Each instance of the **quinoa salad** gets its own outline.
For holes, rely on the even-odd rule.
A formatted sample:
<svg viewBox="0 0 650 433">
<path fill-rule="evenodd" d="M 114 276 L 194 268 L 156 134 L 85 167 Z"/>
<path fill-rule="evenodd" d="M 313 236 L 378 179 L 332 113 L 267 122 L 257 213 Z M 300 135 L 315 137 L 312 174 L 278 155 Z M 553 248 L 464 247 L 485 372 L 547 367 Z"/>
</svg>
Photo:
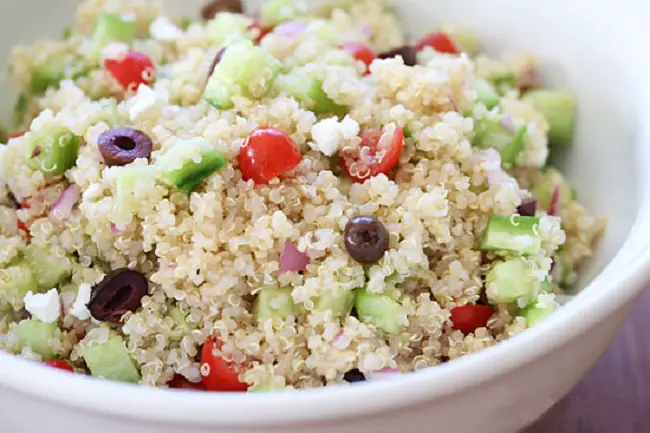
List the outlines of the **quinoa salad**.
<svg viewBox="0 0 650 433">
<path fill-rule="evenodd" d="M 585 209 L 562 174 L 548 163 L 552 150 L 571 145 L 577 102 L 570 92 L 544 89 L 535 56 L 513 53 L 491 59 L 480 53 L 480 37 L 448 25 L 408 39 L 393 9 L 377 0 L 270 0 L 258 11 L 249 11 L 238 1 L 218 0 L 204 6 L 195 19 L 168 15 L 159 2 L 144 0 L 85 0 L 61 38 L 14 47 L 8 72 L 21 93 L 0 140 L 0 350 L 73 373 L 150 386 L 212 391 L 269 391 L 318 387 L 384 379 L 439 365 L 504 341 L 541 322 L 567 301 L 581 265 L 592 256 L 607 222 Z"/>
</svg>

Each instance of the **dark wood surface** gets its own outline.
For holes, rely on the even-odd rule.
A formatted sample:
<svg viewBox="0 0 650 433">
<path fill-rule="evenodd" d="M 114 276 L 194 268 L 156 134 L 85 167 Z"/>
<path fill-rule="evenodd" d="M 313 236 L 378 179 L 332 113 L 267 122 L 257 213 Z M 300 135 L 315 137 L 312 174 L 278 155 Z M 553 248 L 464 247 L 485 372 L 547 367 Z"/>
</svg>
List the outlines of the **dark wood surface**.
<svg viewBox="0 0 650 433">
<path fill-rule="evenodd" d="M 525 433 L 650 433 L 650 289 L 638 301 L 629 319 L 604 357 L 575 389 L 572 393 L 555 407 L 533 427 Z"/>
</svg>

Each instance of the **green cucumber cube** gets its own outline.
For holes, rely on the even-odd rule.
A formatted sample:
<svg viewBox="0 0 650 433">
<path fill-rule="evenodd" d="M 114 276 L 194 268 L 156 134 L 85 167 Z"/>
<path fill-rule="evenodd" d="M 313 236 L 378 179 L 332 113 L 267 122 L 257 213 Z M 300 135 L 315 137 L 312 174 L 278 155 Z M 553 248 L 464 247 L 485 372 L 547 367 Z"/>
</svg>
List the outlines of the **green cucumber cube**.
<svg viewBox="0 0 650 433">
<path fill-rule="evenodd" d="M 516 258 L 495 264 L 488 273 L 486 279 L 486 292 L 489 303 L 494 305 L 499 304 L 508 304 L 516 302 L 521 298 L 528 299 L 537 295 L 540 285 L 534 275 L 533 270 L 530 264 L 521 258 Z"/>
<path fill-rule="evenodd" d="M 15 328 L 15 333 L 18 338 L 21 348 L 30 348 L 33 352 L 42 356 L 46 360 L 55 358 L 56 354 L 52 344 L 55 339 L 58 328 L 56 323 L 45 323 L 35 319 L 21 321 Z"/>
<path fill-rule="evenodd" d="M 20 129 L 24 127 L 27 120 L 27 115 L 31 107 L 34 100 L 32 96 L 27 93 L 21 93 L 17 98 L 13 108 L 12 117 L 12 121 L 13 125 L 16 129 Z"/>
<path fill-rule="evenodd" d="M 23 261 L 17 264 L 0 270 L 0 299 L 5 299 L 16 309 L 24 307 L 24 297 L 29 292 L 38 293 L 39 289 L 36 278 L 31 268 L 27 263 Z"/>
<path fill-rule="evenodd" d="M 206 36 L 213 45 L 219 46 L 223 46 L 226 42 L 232 38 L 238 38 L 253 39 L 250 27 L 253 21 L 245 15 L 226 12 L 220 12 L 212 20 L 207 23 L 206 28 Z"/>
<path fill-rule="evenodd" d="M 94 341 L 88 342 L 84 350 L 83 357 L 90 371 L 93 376 L 121 382 L 137 383 L 140 379 L 140 373 L 135 363 L 130 356 L 125 345 L 123 338 L 119 335 L 111 332 L 107 341 L 101 343 Z"/>
<path fill-rule="evenodd" d="M 68 130 L 64 128 L 56 128 L 46 131 L 42 131 L 32 136 L 30 141 L 26 147 L 26 160 L 28 165 L 33 168 L 42 171 L 45 175 L 52 176 L 58 176 L 63 174 L 69 169 L 75 166 L 80 144 L 82 139 L 74 135 Z"/>
<path fill-rule="evenodd" d="M 390 296 L 381 294 L 374 294 L 368 293 L 366 289 L 361 289 L 357 291 L 355 306 L 359 319 L 363 322 L 368 322 L 373 323 L 380 329 L 389 334 L 399 334 L 405 327 L 408 323 L 408 312 L 406 308 Z"/>
<path fill-rule="evenodd" d="M 487 81 L 483 79 L 478 79 L 475 84 L 475 89 L 477 93 L 477 102 L 485 105 L 488 110 L 490 110 L 498 106 L 500 103 L 501 96 L 491 84 Z"/>
<path fill-rule="evenodd" d="M 549 211 L 555 190 L 558 187 L 558 201 L 556 207 L 559 208 L 575 200 L 575 191 L 560 172 L 550 167 L 537 179 L 531 189 L 532 195 L 537 199 L 538 208 Z"/>
<path fill-rule="evenodd" d="M 66 68 L 68 64 L 68 59 L 64 56 L 57 55 L 49 59 L 45 63 L 35 66 L 32 72 L 30 81 L 29 90 L 32 94 L 39 95 L 44 93 L 50 87 L 57 86 L 65 77 Z"/>
<path fill-rule="evenodd" d="M 99 58 L 103 48 L 111 43 L 117 42 L 122 43 L 129 44 L 136 39 L 137 29 L 135 21 L 125 19 L 119 15 L 103 13 L 99 15 L 92 37 L 91 44 L 91 56 L 95 59 Z"/>
<path fill-rule="evenodd" d="M 333 314 L 333 317 L 342 319 L 350 315 L 355 303 L 356 297 L 355 291 L 343 290 L 330 290 L 325 293 L 316 299 L 314 310 L 323 312 L 331 310 Z"/>
<path fill-rule="evenodd" d="M 489 221 L 487 229 L 482 240 L 481 249 L 485 251 L 502 251 L 515 253 L 523 255 L 530 255 L 537 254 L 541 249 L 541 237 L 539 236 L 538 229 L 540 220 L 536 217 L 528 217 L 516 215 L 510 216 L 492 216 Z"/>
<path fill-rule="evenodd" d="M 346 114 L 346 107 L 337 104 L 324 92 L 321 82 L 315 79 L 305 75 L 293 73 L 294 74 L 284 75 L 277 78 L 277 85 L 279 89 L 303 104 L 309 109 L 317 114 L 335 114 L 341 116 Z"/>
<path fill-rule="evenodd" d="M 69 257 L 57 254 L 50 246 L 32 243 L 26 249 L 24 254 L 26 260 L 33 272 L 39 288 L 43 290 L 48 290 L 57 287 L 59 283 L 68 278 L 72 272 L 72 263 Z"/>
<path fill-rule="evenodd" d="M 305 3 L 301 0 L 268 0 L 263 6 L 261 12 L 261 25 L 264 27 L 274 27 L 281 23 L 295 19 L 306 14 L 307 10 Z"/>
<path fill-rule="evenodd" d="M 254 314 L 258 321 L 263 322 L 270 318 L 278 318 L 283 320 L 296 313 L 296 308 L 291 295 L 291 290 L 266 288 L 260 291 L 256 296 L 254 306 Z"/>
<path fill-rule="evenodd" d="M 460 51 L 465 53 L 470 56 L 474 56 L 478 53 L 479 49 L 479 40 L 476 34 L 470 32 L 458 30 L 451 30 L 449 34 L 456 46 Z"/>
<path fill-rule="evenodd" d="M 536 325 L 547 318 L 560 307 L 554 299 L 554 295 L 550 294 L 545 295 L 541 295 L 533 301 L 525 308 L 518 310 L 517 315 L 526 318 L 528 327 L 531 327 Z"/>
<path fill-rule="evenodd" d="M 549 141 L 554 144 L 561 144 L 570 143 L 572 139 L 575 124 L 576 112 L 576 99 L 574 95 L 568 92 L 544 90 L 536 90 L 525 94 L 522 99 L 530 104 L 545 117 L 549 125 Z"/>
<path fill-rule="evenodd" d="M 227 165 L 225 158 L 206 141 L 202 138 L 197 138 L 176 144 L 164 155 L 156 161 L 156 165 L 160 168 L 165 182 L 174 186 L 187 194 L 191 193 L 209 177 Z"/>
<path fill-rule="evenodd" d="M 173 320 L 175 325 L 174 328 L 182 332 L 183 336 L 189 334 L 191 330 L 190 326 L 187 321 L 187 314 L 183 313 L 180 307 L 178 305 L 169 310 L 168 314 Z"/>
<path fill-rule="evenodd" d="M 472 144 L 476 147 L 483 149 L 492 148 L 496 149 L 501 156 L 503 164 L 510 166 L 515 164 L 519 155 L 524 149 L 527 129 L 526 125 L 517 125 L 510 119 L 503 117 L 498 121 L 486 117 L 475 120 L 475 132 Z M 511 121 L 514 125 L 508 125 Z"/>
<path fill-rule="evenodd" d="M 204 99 L 218 109 L 225 110 L 234 108 L 233 97 L 239 94 L 247 97 L 260 98 L 264 96 L 273 85 L 278 75 L 283 69 L 282 63 L 248 40 L 238 40 L 228 45 L 221 60 L 215 67 L 204 92 Z"/>
<path fill-rule="evenodd" d="M 139 201 L 142 200 L 149 190 L 155 186 L 156 174 L 152 166 L 138 165 L 131 164 L 127 166 L 113 168 L 117 173 L 115 177 L 115 202 L 114 207 L 121 222 L 129 222 L 134 211 Z"/>
</svg>

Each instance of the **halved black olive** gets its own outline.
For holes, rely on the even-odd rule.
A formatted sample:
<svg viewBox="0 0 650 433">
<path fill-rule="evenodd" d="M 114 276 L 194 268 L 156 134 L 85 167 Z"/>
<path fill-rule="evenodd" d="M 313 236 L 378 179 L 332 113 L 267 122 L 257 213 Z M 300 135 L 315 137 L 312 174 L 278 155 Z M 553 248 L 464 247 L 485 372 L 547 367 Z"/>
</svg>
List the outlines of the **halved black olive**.
<svg viewBox="0 0 650 433">
<path fill-rule="evenodd" d="M 127 312 L 133 312 L 140 308 L 142 304 L 142 298 L 148 294 L 148 281 L 143 275 L 136 271 L 124 268 L 112 272 L 106 275 L 101 282 L 92 288 L 90 300 L 87 306 L 93 318 L 101 322 L 119 323 L 123 315 Z"/>
</svg>

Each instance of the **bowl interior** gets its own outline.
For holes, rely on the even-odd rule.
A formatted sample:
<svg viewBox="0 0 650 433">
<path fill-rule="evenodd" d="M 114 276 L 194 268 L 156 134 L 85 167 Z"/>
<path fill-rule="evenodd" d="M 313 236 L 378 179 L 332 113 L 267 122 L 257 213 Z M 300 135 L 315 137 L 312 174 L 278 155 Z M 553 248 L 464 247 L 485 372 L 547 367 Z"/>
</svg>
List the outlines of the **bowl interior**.
<svg viewBox="0 0 650 433">
<path fill-rule="evenodd" d="M 579 287 L 585 286 L 615 255 L 624 241 L 637 215 L 641 180 L 635 169 L 637 119 L 634 115 L 640 96 L 638 90 L 642 77 L 634 74 L 633 56 L 624 27 L 630 20 L 628 8 L 613 8 L 611 3 L 582 0 L 567 3 L 560 0 L 541 2 L 523 2 L 515 0 L 456 0 L 452 2 L 441 0 L 394 0 L 394 4 L 411 35 L 420 35 L 442 23 L 452 23 L 476 32 L 480 36 L 484 50 L 495 55 L 509 51 L 528 51 L 538 55 L 543 66 L 543 78 L 550 87 L 572 89 L 579 97 L 579 124 L 575 141 L 569 151 L 557 152 L 554 158 L 576 188 L 580 199 L 594 212 L 608 216 L 611 224 L 594 260 L 584 269 Z M 54 2 L 39 0 L 23 0 L 19 2 L 0 2 L 0 64 L 4 68 L 6 57 L 15 44 L 32 42 L 40 38 L 59 38 L 64 27 L 72 22 L 72 13 L 79 0 L 58 0 Z M 169 13 L 196 16 L 202 0 L 168 1 Z M 0 83 L 3 98 L 0 102 L 0 119 L 8 119 L 16 93 L 4 78 Z M 627 19 L 612 19 L 617 14 Z M 260 4 L 259 0 L 248 3 Z"/>
</svg>

